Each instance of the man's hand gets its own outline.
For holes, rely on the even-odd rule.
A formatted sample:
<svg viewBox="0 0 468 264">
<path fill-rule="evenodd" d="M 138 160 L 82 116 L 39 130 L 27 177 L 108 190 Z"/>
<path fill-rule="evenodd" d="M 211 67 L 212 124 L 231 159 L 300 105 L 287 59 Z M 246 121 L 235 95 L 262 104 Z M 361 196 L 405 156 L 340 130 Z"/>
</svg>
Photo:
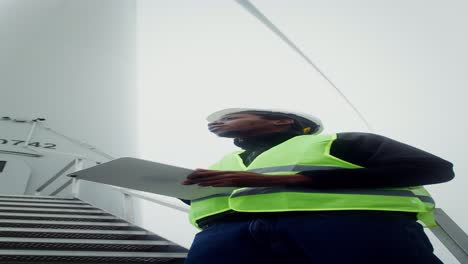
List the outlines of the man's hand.
<svg viewBox="0 0 468 264">
<path fill-rule="evenodd" d="M 310 179 L 306 176 L 295 174 L 297 175 L 267 175 L 250 172 L 240 171 L 221 171 L 213 170 L 197 169 L 195 172 L 188 176 L 186 180 L 181 184 L 188 185 L 197 184 L 200 186 L 227 187 L 258 187 L 267 186 L 290 185 L 310 185 Z"/>
</svg>

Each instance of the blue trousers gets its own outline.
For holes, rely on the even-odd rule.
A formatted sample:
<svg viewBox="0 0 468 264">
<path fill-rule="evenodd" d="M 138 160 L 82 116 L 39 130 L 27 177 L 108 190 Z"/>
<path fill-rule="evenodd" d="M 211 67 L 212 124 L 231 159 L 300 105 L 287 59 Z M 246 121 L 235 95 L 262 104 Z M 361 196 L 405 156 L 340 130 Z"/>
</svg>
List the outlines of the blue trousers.
<svg viewBox="0 0 468 264">
<path fill-rule="evenodd" d="M 398 215 L 347 211 L 348 212 L 317 212 L 290 214 L 280 214 L 265 217 L 261 216 L 255 218 L 220 221 L 210 225 L 196 235 L 185 263 L 190 264 L 318 264 L 383 264 L 387 263 L 398 264 L 438 264 L 442 263 L 433 253 L 433 247 L 424 232 L 422 226 L 412 219 Z"/>
</svg>

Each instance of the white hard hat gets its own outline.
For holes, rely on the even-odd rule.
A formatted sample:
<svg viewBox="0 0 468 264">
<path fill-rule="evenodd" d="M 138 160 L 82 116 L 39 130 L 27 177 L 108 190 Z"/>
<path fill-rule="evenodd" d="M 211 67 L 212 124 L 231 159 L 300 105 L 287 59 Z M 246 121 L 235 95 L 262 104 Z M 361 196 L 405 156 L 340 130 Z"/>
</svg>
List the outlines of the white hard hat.
<svg viewBox="0 0 468 264">
<path fill-rule="evenodd" d="M 314 116 L 308 114 L 296 112 L 280 109 L 270 109 L 248 108 L 229 108 L 217 111 L 211 114 L 207 117 L 207 121 L 211 122 L 215 121 L 228 114 L 231 114 L 243 112 L 263 112 L 267 114 L 269 113 L 274 114 L 282 114 L 291 118 L 300 123 L 303 127 L 305 134 L 318 134 L 322 132 L 324 128 L 322 123 L 320 119 Z M 309 129 L 315 129 L 312 131 Z M 314 125 L 314 127 L 310 127 Z"/>
</svg>

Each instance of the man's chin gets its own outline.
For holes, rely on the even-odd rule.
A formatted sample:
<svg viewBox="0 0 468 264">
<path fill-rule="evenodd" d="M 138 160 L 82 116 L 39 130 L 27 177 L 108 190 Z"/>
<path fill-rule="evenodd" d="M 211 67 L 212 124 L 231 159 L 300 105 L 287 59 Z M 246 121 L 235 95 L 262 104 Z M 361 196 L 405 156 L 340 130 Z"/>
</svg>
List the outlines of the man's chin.
<svg viewBox="0 0 468 264">
<path fill-rule="evenodd" d="M 212 132 L 215 134 L 220 137 L 233 138 L 235 138 L 239 136 L 239 135 L 240 134 L 235 131 L 221 131 L 217 132 Z"/>
</svg>

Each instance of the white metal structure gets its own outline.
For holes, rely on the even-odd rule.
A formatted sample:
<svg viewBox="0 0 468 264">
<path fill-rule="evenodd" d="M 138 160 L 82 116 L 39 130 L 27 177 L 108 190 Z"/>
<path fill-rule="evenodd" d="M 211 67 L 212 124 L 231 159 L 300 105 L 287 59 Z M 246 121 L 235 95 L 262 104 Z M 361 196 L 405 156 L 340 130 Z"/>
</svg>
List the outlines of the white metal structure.
<svg viewBox="0 0 468 264">
<path fill-rule="evenodd" d="M 132 192 L 118 189 L 118 193 L 123 196 L 123 204 L 116 205 L 122 207 L 123 216 L 118 217 L 119 212 L 112 214 L 112 208 L 98 208 L 79 199 L 79 182 L 64 175 L 68 173 L 111 160 L 112 157 L 87 144 L 70 138 L 42 125 L 42 120 L 23 120 L 3 118 L 0 124 L 3 133 L 0 145 L 0 160 L 2 164 L 0 182 L 5 191 L 0 192 L 0 263 L 63 263 L 63 261 L 80 261 L 80 263 L 154 263 L 163 261 L 169 263 L 183 263 L 188 250 L 133 224 Z M 31 166 L 25 173 L 24 167 L 18 165 L 20 161 Z M 53 149 L 43 149 L 48 146 L 53 146 Z M 28 136 L 25 138 L 18 137 L 22 134 Z M 144 197 L 136 193 L 135 197 Z M 29 133 L 21 133 L 27 129 Z M 104 191 L 101 195 L 109 195 Z M 55 166 L 55 171 L 49 168 Z"/>
</svg>

